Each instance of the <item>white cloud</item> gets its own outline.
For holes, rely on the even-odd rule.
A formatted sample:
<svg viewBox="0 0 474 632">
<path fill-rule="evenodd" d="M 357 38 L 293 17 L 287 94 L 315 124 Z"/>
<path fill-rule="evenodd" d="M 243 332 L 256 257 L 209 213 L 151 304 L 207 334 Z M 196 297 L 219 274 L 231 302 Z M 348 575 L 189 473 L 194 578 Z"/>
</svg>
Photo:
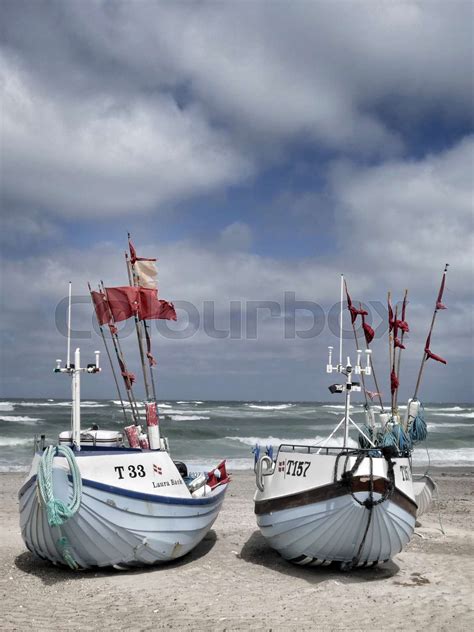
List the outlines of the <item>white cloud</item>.
<svg viewBox="0 0 474 632">
<path fill-rule="evenodd" d="M 452 285 L 458 297 L 467 297 L 472 289 L 473 265 L 472 261 L 474 220 L 473 211 L 473 179 L 474 137 L 467 137 L 454 147 L 436 155 L 429 155 L 419 160 L 391 161 L 375 167 L 360 167 L 353 164 L 340 164 L 334 167 L 331 178 L 331 187 L 338 209 L 338 225 L 340 229 L 341 246 L 353 255 L 357 262 L 357 269 L 362 267 L 387 283 L 406 283 L 407 278 L 419 288 L 425 287 L 434 271 L 441 270 L 446 262 L 452 265 Z"/>
<path fill-rule="evenodd" d="M 151 211 L 167 200 L 186 197 L 227 185 L 245 178 L 251 171 L 251 165 L 233 149 L 230 140 L 224 133 L 213 131 L 197 107 L 180 110 L 169 97 L 162 96 L 151 101 L 131 98 L 125 101 L 103 94 L 77 100 L 71 97 L 59 99 L 43 91 L 36 81 L 17 66 L 5 60 L 1 66 L 2 104 L 3 186 L 5 194 L 22 202 L 45 207 L 60 215 L 99 216 Z"/>
</svg>

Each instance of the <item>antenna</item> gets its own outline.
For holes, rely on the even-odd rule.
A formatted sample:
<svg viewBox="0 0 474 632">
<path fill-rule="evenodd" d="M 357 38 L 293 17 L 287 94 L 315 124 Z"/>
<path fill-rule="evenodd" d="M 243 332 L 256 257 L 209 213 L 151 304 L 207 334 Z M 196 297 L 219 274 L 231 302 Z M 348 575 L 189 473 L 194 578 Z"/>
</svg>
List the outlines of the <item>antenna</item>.
<svg viewBox="0 0 474 632">
<path fill-rule="evenodd" d="M 71 335 L 71 307 L 72 287 L 72 283 L 73 282 L 69 281 L 68 302 L 68 314 L 67 337 L 67 356 L 66 369 L 70 369 L 70 357 Z"/>
<path fill-rule="evenodd" d="M 343 323 L 343 292 L 344 280 L 344 276 L 345 275 L 341 274 L 340 297 L 340 325 L 339 348 L 339 366 L 343 367 L 342 366 L 342 345 Z"/>
</svg>

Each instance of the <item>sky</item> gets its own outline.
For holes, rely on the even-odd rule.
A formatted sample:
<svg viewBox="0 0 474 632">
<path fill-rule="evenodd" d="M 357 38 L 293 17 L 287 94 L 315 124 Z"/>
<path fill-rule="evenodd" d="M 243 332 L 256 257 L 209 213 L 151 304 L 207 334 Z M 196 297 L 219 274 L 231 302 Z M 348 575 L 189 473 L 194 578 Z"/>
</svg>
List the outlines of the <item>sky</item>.
<svg viewBox="0 0 474 632">
<path fill-rule="evenodd" d="M 339 279 L 344 272 L 353 301 L 363 301 L 376 332 L 372 355 L 381 389 L 387 399 L 389 373 L 385 305 L 389 289 L 396 304 L 409 289 L 407 319 L 411 327 L 401 364 L 401 398 L 412 395 L 444 263 L 450 262 L 444 299 L 448 309 L 438 314 L 430 349 L 447 359 L 447 366 L 428 361 L 420 394 L 425 401 L 465 402 L 473 400 L 473 5 L 469 0 L 329 1 L 181 2 L 101 0 L 2 0 L 0 61 L 1 113 L 1 397 L 68 397 L 67 377 L 52 374 L 56 357 L 65 359 L 65 301 L 68 280 L 73 281 L 73 347 L 80 346 L 85 363 L 102 347 L 88 298 L 87 284 L 126 285 L 124 258 L 129 230 L 139 255 L 158 258 L 160 296 L 176 303 L 178 323 L 152 322 L 158 396 L 163 399 L 290 400 L 329 400 L 328 385 L 337 379 L 325 374 L 328 344 L 337 347 Z M 113 381 L 103 353 L 103 373 L 83 378 L 84 398 L 114 398 Z M 136 340 L 131 322 L 120 329 L 131 370 L 139 374 Z M 344 355 L 355 361 L 355 345 L 346 314 L 344 325 Z"/>
</svg>

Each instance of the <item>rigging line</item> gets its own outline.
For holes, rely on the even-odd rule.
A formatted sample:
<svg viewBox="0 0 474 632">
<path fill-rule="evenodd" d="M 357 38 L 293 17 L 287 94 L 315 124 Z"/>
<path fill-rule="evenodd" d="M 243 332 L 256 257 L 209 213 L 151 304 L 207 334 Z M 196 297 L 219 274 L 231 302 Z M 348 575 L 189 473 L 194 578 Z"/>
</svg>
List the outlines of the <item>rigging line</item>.
<svg viewBox="0 0 474 632">
<path fill-rule="evenodd" d="M 108 345 L 107 344 L 102 325 L 100 323 L 94 306 L 94 313 L 95 311 L 97 321 L 106 352 L 109 361 L 113 376 L 120 402 L 126 424 L 128 423 L 125 406 L 120 389 L 118 380 Z M 92 291 L 89 281 L 88 283 L 88 287 L 92 300 Z"/>
<path fill-rule="evenodd" d="M 384 407 L 378 382 L 371 355 L 369 358 L 370 365 L 372 370 L 372 374 L 374 379 L 374 382 L 380 405 L 381 408 L 381 412 L 384 413 Z M 370 344 L 366 339 L 367 348 L 370 349 Z M 359 306 L 362 311 L 362 305 L 363 304 L 359 303 Z"/>
<path fill-rule="evenodd" d="M 364 392 L 365 406 L 367 407 L 369 406 L 366 389 L 365 384 L 365 377 L 363 372 L 360 373 L 363 388 Z M 355 326 L 355 321 L 352 321 L 352 317 L 351 320 L 352 326 L 356 347 L 356 352 L 360 349 L 358 341 L 358 338 Z M 347 283 L 344 279 L 344 283 L 346 294 L 347 295 L 348 294 L 348 290 Z M 349 310 L 349 306 L 348 304 L 348 308 Z"/>
<path fill-rule="evenodd" d="M 135 425 L 140 425 L 140 416 L 132 385 L 130 378 L 124 376 L 124 382 L 126 390 L 133 416 Z M 119 364 L 122 363 L 126 371 L 126 365 L 125 360 L 118 336 L 117 334 L 110 331 L 114 347 Z M 102 280 L 101 282 L 102 286 L 102 290 L 106 297 L 110 318 L 113 325 L 115 327 L 115 322 L 108 298 L 107 290 Z"/>
</svg>

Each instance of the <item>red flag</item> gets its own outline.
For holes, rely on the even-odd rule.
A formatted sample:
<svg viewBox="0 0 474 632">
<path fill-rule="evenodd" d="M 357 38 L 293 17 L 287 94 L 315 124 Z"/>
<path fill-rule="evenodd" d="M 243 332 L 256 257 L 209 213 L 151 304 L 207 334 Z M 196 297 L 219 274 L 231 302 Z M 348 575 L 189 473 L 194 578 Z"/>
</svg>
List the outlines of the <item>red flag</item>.
<svg viewBox="0 0 474 632">
<path fill-rule="evenodd" d="M 358 315 L 365 316 L 363 315 L 368 315 L 368 312 L 362 309 L 363 308 L 358 309 L 354 307 L 350 296 L 348 292 L 347 285 L 345 282 L 345 287 L 348 306 L 348 310 L 350 311 L 351 317 L 351 322 L 353 325 Z"/>
<path fill-rule="evenodd" d="M 394 325 L 394 318 L 393 309 L 391 305 L 390 296 L 389 294 L 388 301 L 388 317 L 389 331 L 390 333 L 393 329 Z"/>
<path fill-rule="evenodd" d="M 394 348 L 406 349 L 406 348 L 402 343 L 399 338 L 395 337 L 394 340 Z"/>
<path fill-rule="evenodd" d="M 118 361 L 120 366 L 121 372 L 121 374 L 124 379 L 125 386 L 127 390 L 131 390 L 132 386 L 136 379 L 134 374 L 130 372 L 128 372 L 124 363 L 121 359 L 122 358 L 118 357 Z"/>
<path fill-rule="evenodd" d="M 149 333 L 149 329 L 145 322 L 144 324 L 145 328 L 145 333 L 147 346 L 147 350 L 146 355 L 148 359 L 150 367 L 155 366 L 156 366 L 157 363 L 151 353 L 151 341 Z"/>
<path fill-rule="evenodd" d="M 138 315 L 140 320 L 157 319 L 162 319 L 177 320 L 176 313 L 173 304 L 163 300 L 159 300 L 157 290 L 153 289 L 139 288 L 140 304 Z"/>
<path fill-rule="evenodd" d="M 120 287 L 106 288 L 106 295 L 112 316 L 115 322 L 119 322 L 127 319 L 137 313 L 139 306 L 139 297 L 138 288 L 130 286 L 124 286 Z"/>
<path fill-rule="evenodd" d="M 439 356 L 431 352 L 430 347 L 429 349 L 430 345 L 431 334 L 430 332 L 427 339 L 425 344 L 425 348 L 426 360 L 430 358 L 446 365 L 448 362 Z"/>
<path fill-rule="evenodd" d="M 444 272 L 441 284 L 436 303 L 436 309 L 439 310 L 447 309 L 442 302 L 443 295 L 445 286 L 445 281 L 446 275 Z"/>
<path fill-rule="evenodd" d="M 137 261 L 156 261 L 156 258 L 148 258 L 138 257 L 136 253 L 136 251 L 130 239 L 129 237 L 129 239 L 130 258 L 132 265 Z"/>
<path fill-rule="evenodd" d="M 408 333 L 409 332 L 409 328 L 408 323 L 404 320 L 397 320 L 396 323 L 397 328 L 401 329 L 404 333 Z"/>
<path fill-rule="evenodd" d="M 103 325 L 108 323 L 110 319 L 110 314 L 105 295 L 101 292 L 91 291 L 91 295 L 94 305 L 95 311 L 99 325 Z"/>
<path fill-rule="evenodd" d="M 394 369 L 393 371 L 392 369 L 391 376 L 391 394 L 393 395 L 398 388 L 399 384 L 399 381 L 397 376 Z"/>
<path fill-rule="evenodd" d="M 229 482 L 229 477 L 227 473 L 225 463 L 225 459 L 212 471 L 208 472 L 207 477 L 207 485 L 213 489 L 219 485 Z"/>
<path fill-rule="evenodd" d="M 364 389 L 369 398 L 373 401 L 375 397 L 382 396 L 383 394 L 384 393 L 372 391 L 365 389 Z"/>
<path fill-rule="evenodd" d="M 367 323 L 363 322 L 363 328 L 367 345 L 369 345 L 372 341 L 375 335 L 373 328 L 369 325 Z"/>
</svg>

